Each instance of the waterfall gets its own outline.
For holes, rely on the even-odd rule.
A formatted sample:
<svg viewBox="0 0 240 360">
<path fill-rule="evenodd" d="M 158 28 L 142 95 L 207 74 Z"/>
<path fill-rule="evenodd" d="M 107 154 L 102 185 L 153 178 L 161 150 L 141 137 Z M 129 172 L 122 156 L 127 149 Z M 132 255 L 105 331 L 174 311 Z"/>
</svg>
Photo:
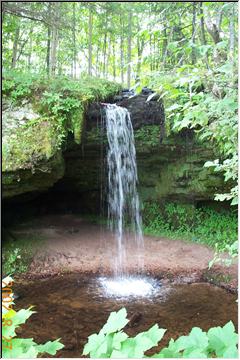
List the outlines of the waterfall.
<svg viewBox="0 0 240 360">
<path fill-rule="evenodd" d="M 126 235 L 129 229 L 132 234 L 131 238 L 136 242 L 136 250 L 138 257 L 138 266 L 141 266 L 141 255 L 143 248 L 142 223 L 139 206 L 139 199 L 137 189 L 137 176 L 136 155 L 133 129 L 130 114 L 126 108 L 120 107 L 114 104 L 107 104 L 105 108 L 105 116 L 108 144 L 107 162 L 108 170 L 108 219 L 109 227 L 114 231 L 117 243 L 117 257 L 115 267 L 115 274 L 121 276 L 125 273 L 124 264 L 126 257 Z"/>
</svg>

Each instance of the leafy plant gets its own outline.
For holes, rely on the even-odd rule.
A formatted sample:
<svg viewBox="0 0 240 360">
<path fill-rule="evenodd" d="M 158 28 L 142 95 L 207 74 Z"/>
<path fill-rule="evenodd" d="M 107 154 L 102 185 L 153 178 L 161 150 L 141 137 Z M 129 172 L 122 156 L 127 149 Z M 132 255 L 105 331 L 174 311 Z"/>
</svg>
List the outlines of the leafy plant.
<svg viewBox="0 0 240 360">
<path fill-rule="evenodd" d="M 94 334 L 88 337 L 88 341 L 84 348 L 83 355 L 90 355 L 90 358 L 140 358 L 149 357 L 145 355 L 146 351 L 157 345 L 164 335 L 167 329 L 162 329 L 156 324 L 147 331 L 140 333 L 134 337 L 129 337 L 126 333 L 122 331 L 128 322 L 126 309 L 123 308 L 117 312 L 112 312 L 109 317 L 106 323 L 98 334 Z M 230 321 L 224 327 L 214 327 L 205 332 L 195 326 L 187 336 L 182 336 L 175 340 L 171 339 L 167 347 L 163 348 L 160 352 L 152 356 L 152 358 L 212 358 L 217 357 L 234 358 L 238 358 L 238 352 L 237 348 L 238 336 L 235 331 L 234 324 Z"/>
<path fill-rule="evenodd" d="M 145 202 L 143 205 L 143 229 L 146 234 L 161 236 L 166 236 L 172 238 L 180 238 L 190 240 L 194 242 L 203 243 L 213 247 L 218 243 L 218 250 L 225 251 L 229 248 L 225 246 L 230 246 L 237 240 L 237 217 L 235 211 L 223 211 L 219 212 L 211 208 L 206 207 L 202 208 L 195 208 L 174 203 L 170 203 L 161 206 L 156 202 Z"/>
<path fill-rule="evenodd" d="M 12 309 L 13 299 L 13 295 L 12 293 L 9 295 L 12 301 L 8 301 L 6 306 L 3 298 L 2 313 L 2 340 L 3 358 L 36 358 L 40 354 L 47 353 L 51 355 L 55 355 L 57 351 L 63 348 L 65 346 L 60 342 L 60 338 L 54 341 L 49 341 L 44 344 L 36 344 L 32 338 L 26 339 L 22 338 L 18 338 L 16 334 L 16 330 L 20 325 L 24 324 L 31 315 L 35 313 L 31 308 L 27 309 L 23 309 L 16 311 Z M 3 293 L 5 288 L 9 288 L 10 284 L 13 283 L 13 279 L 10 277 L 6 277 L 8 278 L 3 279 L 2 283 Z"/>
<path fill-rule="evenodd" d="M 231 266 L 234 260 L 234 259 L 238 257 L 238 241 L 235 241 L 233 244 L 229 245 L 227 244 L 224 248 L 220 249 L 219 250 L 218 243 L 215 246 L 215 253 L 213 258 L 209 263 L 209 269 L 215 264 L 220 262 L 227 266 Z M 228 254 L 228 258 L 223 258 L 223 256 L 221 256 L 223 252 L 227 252 Z"/>
<path fill-rule="evenodd" d="M 13 248 L 13 246 L 12 245 L 11 249 L 5 250 L 3 253 L 3 270 L 5 274 L 12 274 L 16 272 L 24 272 L 27 270 L 27 266 L 22 260 L 21 252 L 19 248 Z"/>
<path fill-rule="evenodd" d="M 159 145 L 160 131 L 160 129 L 158 125 L 146 125 L 135 131 L 134 136 L 136 144 L 136 146 L 146 146 L 155 147 Z"/>
</svg>

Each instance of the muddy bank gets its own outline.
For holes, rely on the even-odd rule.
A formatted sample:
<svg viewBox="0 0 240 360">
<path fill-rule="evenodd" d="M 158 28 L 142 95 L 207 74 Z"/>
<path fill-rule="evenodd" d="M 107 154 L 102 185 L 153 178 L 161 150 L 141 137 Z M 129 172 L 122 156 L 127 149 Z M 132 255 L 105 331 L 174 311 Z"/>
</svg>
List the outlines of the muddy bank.
<svg viewBox="0 0 240 360">
<path fill-rule="evenodd" d="M 107 275 L 112 274 L 117 250 L 116 243 L 113 234 L 107 230 L 105 225 L 100 225 L 91 223 L 85 219 L 76 215 L 51 215 L 40 217 L 30 223 L 23 224 L 15 229 L 13 233 L 17 237 L 25 234 L 42 237 L 43 245 L 36 253 L 31 262 L 28 273 L 21 277 L 30 279 L 41 278 L 74 272 L 89 274 L 103 274 Z M 208 263 L 213 257 L 214 251 L 206 246 L 178 240 L 172 240 L 149 236 L 145 236 L 145 247 L 144 254 L 141 255 L 143 262 L 142 273 L 163 279 L 162 281 L 178 283 L 190 283 L 202 281 L 210 282 L 226 288 L 231 291 L 235 292 L 237 288 L 237 263 L 228 268 L 218 265 L 208 272 Z M 129 273 L 137 273 L 138 259 L 134 243 L 132 246 L 130 235 L 126 242 L 127 250 L 126 268 Z"/>
</svg>

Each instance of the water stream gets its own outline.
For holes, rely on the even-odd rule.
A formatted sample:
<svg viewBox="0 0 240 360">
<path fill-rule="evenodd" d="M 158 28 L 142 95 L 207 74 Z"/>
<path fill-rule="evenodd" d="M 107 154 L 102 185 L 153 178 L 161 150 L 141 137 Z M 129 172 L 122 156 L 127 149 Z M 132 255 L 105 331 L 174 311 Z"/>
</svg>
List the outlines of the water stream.
<svg viewBox="0 0 240 360">
<path fill-rule="evenodd" d="M 130 114 L 126 108 L 120 107 L 114 104 L 107 104 L 105 108 L 105 119 L 107 132 L 108 146 L 107 160 L 108 172 L 108 221 L 110 229 L 115 233 L 118 248 L 117 257 L 115 264 L 115 275 L 122 277 L 126 272 L 124 266 L 126 259 L 126 233 L 129 229 L 132 234 L 132 238 L 136 243 L 136 250 L 139 256 L 139 269 L 143 266 L 141 256 L 143 249 L 142 223 L 139 206 L 139 199 L 137 189 L 137 183 L 138 179 L 137 174 L 136 155 L 133 129 Z"/>
</svg>

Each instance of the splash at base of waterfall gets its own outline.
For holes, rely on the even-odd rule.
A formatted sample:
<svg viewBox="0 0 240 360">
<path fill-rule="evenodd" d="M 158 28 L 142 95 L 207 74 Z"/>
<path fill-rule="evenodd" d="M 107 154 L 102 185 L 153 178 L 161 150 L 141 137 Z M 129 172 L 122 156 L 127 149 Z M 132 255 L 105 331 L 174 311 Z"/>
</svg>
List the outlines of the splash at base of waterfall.
<svg viewBox="0 0 240 360">
<path fill-rule="evenodd" d="M 100 277 L 99 280 L 105 294 L 109 297 L 117 297 L 121 298 L 126 297 L 152 297 L 158 291 L 161 284 L 157 280 L 152 278 L 132 276 L 128 276 L 124 277 L 107 278 L 105 277 Z"/>
</svg>

